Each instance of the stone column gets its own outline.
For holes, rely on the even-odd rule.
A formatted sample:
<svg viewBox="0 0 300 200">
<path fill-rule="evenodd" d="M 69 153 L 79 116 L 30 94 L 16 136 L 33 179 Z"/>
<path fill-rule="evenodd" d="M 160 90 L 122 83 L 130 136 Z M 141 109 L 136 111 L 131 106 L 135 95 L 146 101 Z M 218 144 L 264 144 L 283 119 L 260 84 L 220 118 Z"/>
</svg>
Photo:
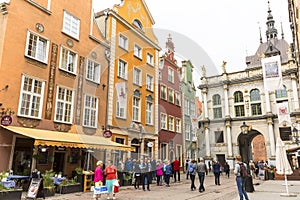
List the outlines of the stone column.
<svg viewBox="0 0 300 200">
<path fill-rule="evenodd" d="M 210 157 L 211 155 L 210 149 L 210 145 L 209 132 L 208 123 L 205 123 L 204 127 L 205 125 L 205 135 L 206 149 L 206 157 Z"/>
<path fill-rule="evenodd" d="M 272 118 L 268 118 L 267 120 L 268 128 L 269 137 L 270 143 L 271 157 L 275 157 L 276 153 L 275 146 L 275 141 L 274 136 L 273 123 Z"/>
<path fill-rule="evenodd" d="M 230 121 L 226 121 L 226 129 L 227 143 L 228 153 L 228 157 L 233 157 L 233 153 L 232 142 L 231 129 L 230 125 Z"/>
<path fill-rule="evenodd" d="M 267 115 L 269 113 L 271 113 L 270 99 L 269 95 L 269 91 L 265 91 L 265 95 L 266 107 L 266 111 Z"/>
<path fill-rule="evenodd" d="M 225 106 L 225 117 L 229 117 L 230 116 L 229 113 L 229 107 L 228 92 L 228 86 L 226 83 L 224 86 L 224 92 Z"/>
<path fill-rule="evenodd" d="M 294 110 L 295 111 L 299 110 L 299 106 L 298 93 L 296 78 L 295 74 L 291 74 L 292 86 L 293 98 L 294 106 L 293 104 Z"/>
</svg>

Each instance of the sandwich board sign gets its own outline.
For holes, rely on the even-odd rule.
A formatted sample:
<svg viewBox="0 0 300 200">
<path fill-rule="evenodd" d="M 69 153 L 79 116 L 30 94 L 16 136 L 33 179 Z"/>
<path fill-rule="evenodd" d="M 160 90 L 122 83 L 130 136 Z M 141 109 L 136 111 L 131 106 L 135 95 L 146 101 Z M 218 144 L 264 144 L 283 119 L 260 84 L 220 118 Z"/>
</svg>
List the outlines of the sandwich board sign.
<svg viewBox="0 0 300 200">
<path fill-rule="evenodd" d="M 28 190 L 27 194 L 26 199 L 36 199 L 38 194 L 41 183 L 41 180 L 43 179 L 36 178 L 32 178 L 30 185 L 28 189 Z"/>
</svg>

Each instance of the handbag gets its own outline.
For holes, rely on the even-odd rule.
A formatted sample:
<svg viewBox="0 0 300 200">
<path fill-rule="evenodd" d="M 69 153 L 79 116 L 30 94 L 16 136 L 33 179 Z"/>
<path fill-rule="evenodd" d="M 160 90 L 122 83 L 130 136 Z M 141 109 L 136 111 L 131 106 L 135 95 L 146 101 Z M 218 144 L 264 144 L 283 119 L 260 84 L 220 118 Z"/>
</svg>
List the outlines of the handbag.
<svg viewBox="0 0 300 200">
<path fill-rule="evenodd" d="M 107 186 L 95 186 L 94 189 L 94 194 L 99 194 L 108 193 L 108 189 Z"/>
</svg>

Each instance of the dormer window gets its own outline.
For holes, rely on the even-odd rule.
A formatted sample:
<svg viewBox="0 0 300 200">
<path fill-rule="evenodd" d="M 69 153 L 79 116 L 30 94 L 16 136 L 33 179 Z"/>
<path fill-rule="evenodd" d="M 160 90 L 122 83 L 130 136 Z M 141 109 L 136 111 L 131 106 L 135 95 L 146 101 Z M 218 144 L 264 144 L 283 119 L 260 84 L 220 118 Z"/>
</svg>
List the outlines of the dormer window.
<svg viewBox="0 0 300 200">
<path fill-rule="evenodd" d="M 138 28 L 143 31 L 143 27 L 141 22 L 137 19 L 136 18 L 133 22 L 133 26 L 134 25 Z"/>
</svg>

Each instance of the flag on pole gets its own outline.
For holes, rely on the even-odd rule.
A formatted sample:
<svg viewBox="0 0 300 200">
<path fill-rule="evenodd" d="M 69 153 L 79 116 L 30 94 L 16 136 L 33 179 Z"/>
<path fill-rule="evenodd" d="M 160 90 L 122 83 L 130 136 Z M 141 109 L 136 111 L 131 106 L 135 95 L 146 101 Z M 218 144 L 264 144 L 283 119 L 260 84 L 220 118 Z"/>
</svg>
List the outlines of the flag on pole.
<svg viewBox="0 0 300 200">
<path fill-rule="evenodd" d="M 268 57 L 261 60 L 263 73 L 264 85 L 265 91 L 272 91 L 280 89 L 284 88 L 283 87 L 282 79 L 281 64 L 280 56 L 279 55 L 277 56 Z"/>
<path fill-rule="evenodd" d="M 122 108 L 126 108 L 127 102 L 127 95 L 125 91 L 126 86 L 125 83 L 126 82 L 119 82 L 121 83 L 116 83 L 117 99 L 117 100 L 119 103 L 119 107 Z"/>
</svg>

